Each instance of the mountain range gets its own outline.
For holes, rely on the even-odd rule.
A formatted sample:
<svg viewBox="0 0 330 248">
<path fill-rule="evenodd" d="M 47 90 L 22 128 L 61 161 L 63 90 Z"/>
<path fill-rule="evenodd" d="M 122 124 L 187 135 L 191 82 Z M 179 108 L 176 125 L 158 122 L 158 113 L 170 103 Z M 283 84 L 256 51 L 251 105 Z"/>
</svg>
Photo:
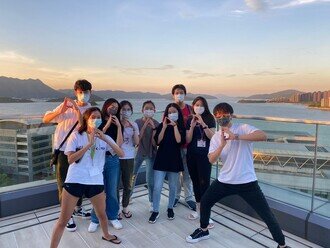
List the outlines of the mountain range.
<svg viewBox="0 0 330 248">
<path fill-rule="evenodd" d="M 48 86 L 39 79 L 30 79 L 22 80 L 20 79 L 0 76 L 0 97 L 6 100 L 12 99 L 12 102 L 17 102 L 17 99 L 33 99 L 48 100 L 54 102 L 58 101 L 62 101 L 64 97 L 73 97 L 74 93 L 73 89 L 66 89 L 56 90 Z M 129 92 L 117 90 L 94 90 L 90 101 L 103 101 L 106 99 L 111 97 L 121 99 L 169 99 L 173 96 L 170 94 L 163 94 L 148 92 L 143 92 L 137 91 Z M 191 100 L 195 98 L 196 96 L 201 95 L 208 99 L 217 99 L 217 97 L 211 95 L 201 94 L 196 94 L 188 93 L 186 99 Z"/>
<path fill-rule="evenodd" d="M 48 86 L 39 79 L 19 79 L 0 76 L 0 96 L 4 102 L 18 102 L 21 98 L 23 103 L 30 99 L 37 100 L 62 101 L 64 97 L 73 97 L 74 93 L 73 89 L 66 89 L 56 90 Z M 171 99 L 172 97 L 171 93 L 166 94 L 162 94 L 150 92 L 143 92 L 137 91 L 129 92 L 117 90 L 94 90 L 91 99 L 92 102 L 103 101 L 108 98 L 125 99 Z M 281 91 L 270 94 L 260 94 L 244 97 L 244 99 L 265 100 L 283 97 L 289 98 L 293 94 L 302 92 L 292 89 L 289 90 Z M 208 99 L 219 99 L 222 101 L 236 100 L 240 98 L 231 97 L 221 94 L 214 95 L 188 93 L 185 100 L 191 100 L 200 95 Z"/>
<path fill-rule="evenodd" d="M 298 93 L 302 93 L 302 92 L 297 90 L 291 89 L 287 90 L 286 90 L 273 93 L 269 94 L 258 94 L 247 97 L 244 97 L 244 99 L 259 100 L 268 100 L 276 98 L 289 98 L 294 94 Z"/>
<path fill-rule="evenodd" d="M 5 77 L 1 76 L 0 79 L 0 97 L 18 98 L 33 99 L 33 98 L 40 99 L 45 99 L 65 97 L 64 94 L 48 86 L 38 79 L 27 79 L 21 80 L 21 79 Z"/>
</svg>

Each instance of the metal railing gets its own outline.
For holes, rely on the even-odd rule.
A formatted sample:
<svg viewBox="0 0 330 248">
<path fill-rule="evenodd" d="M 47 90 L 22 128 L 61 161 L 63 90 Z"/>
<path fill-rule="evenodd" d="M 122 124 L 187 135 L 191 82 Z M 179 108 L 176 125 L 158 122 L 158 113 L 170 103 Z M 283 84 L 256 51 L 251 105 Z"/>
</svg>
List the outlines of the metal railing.
<svg viewBox="0 0 330 248">
<path fill-rule="evenodd" d="M 330 201 L 329 203 L 330 193 L 326 186 L 330 184 L 330 121 L 320 121 L 270 117 L 266 117 L 243 115 L 235 115 L 233 121 L 245 123 L 253 125 L 269 134 L 275 138 L 266 142 L 256 142 L 257 148 L 255 148 L 255 164 L 259 180 L 264 186 L 265 194 L 270 197 L 280 200 L 289 204 L 297 204 L 288 198 L 301 200 L 301 204 L 296 205 L 305 209 L 311 212 L 316 212 L 330 217 Z M 290 185 L 285 185 L 281 182 L 277 184 L 276 180 L 280 181 L 281 176 L 301 180 L 304 187 L 295 186 L 293 183 Z M 46 179 L 53 183 L 53 171 L 45 167 L 48 172 L 43 174 L 45 176 L 37 176 L 36 179 L 44 184 Z M 1 192 L 14 189 L 19 189 L 20 180 L 16 182 L 14 187 L 1 186 Z M 0 173 L 4 174 L 1 170 L 2 164 L 8 170 L 13 170 L 14 166 L 4 164 L 0 154 Z M 45 134 L 43 128 L 48 127 L 43 124 L 38 125 L 40 134 Z M 217 162 L 215 176 L 217 178 L 221 163 Z M 282 197 L 276 196 L 284 193 L 288 194 L 287 199 L 279 199 Z M 159 120 L 163 112 L 158 112 L 156 116 Z M 313 151 L 307 150 L 308 145 L 314 147 Z M 21 183 L 22 188 L 26 187 L 28 183 Z M 318 184 L 322 184 L 322 193 L 319 189 Z M 324 148 L 325 152 L 319 152 L 320 147 Z M 318 161 L 322 161 L 322 166 L 318 166 Z M 41 119 L 41 116 L 34 116 L 33 118 Z M 140 117 L 139 115 L 135 115 L 132 119 Z M 295 132 L 299 133 L 294 140 Z M 306 134 L 306 139 L 300 138 Z M 304 143 L 304 139 L 310 143 Z M 276 171 L 270 169 L 276 167 Z M 284 133 L 282 138 L 280 132 Z M 276 149 L 283 146 L 283 149 Z M 317 211 L 323 208 L 323 211 Z M 37 184 L 33 183 L 34 187 Z M 327 208 L 329 210 L 327 215 Z"/>
</svg>

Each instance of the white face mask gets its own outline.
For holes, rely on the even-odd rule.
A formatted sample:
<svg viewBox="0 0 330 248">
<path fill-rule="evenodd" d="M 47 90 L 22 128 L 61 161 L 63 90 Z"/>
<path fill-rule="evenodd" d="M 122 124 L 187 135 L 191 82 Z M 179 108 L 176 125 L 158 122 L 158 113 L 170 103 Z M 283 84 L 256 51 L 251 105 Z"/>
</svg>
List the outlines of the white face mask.
<svg viewBox="0 0 330 248">
<path fill-rule="evenodd" d="M 204 113 L 205 109 L 204 107 L 200 106 L 194 106 L 194 111 L 196 114 L 201 115 Z"/>
<path fill-rule="evenodd" d="M 177 94 L 173 97 L 175 97 L 175 101 L 179 102 L 183 102 L 185 97 L 185 95 L 183 94 Z"/>
<path fill-rule="evenodd" d="M 90 93 L 78 93 L 77 96 L 78 101 L 80 102 L 87 103 L 90 99 Z"/>
<path fill-rule="evenodd" d="M 126 111 L 122 111 L 122 113 L 121 113 L 123 118 L 128 119 L 132 116 L 132 111 L 130 110 Z"/>
<path fill-rule="evenodd" d="M 177 121 L 178 119 L 178 113 L 170 113 L 169 115 L 168 113 L 168 118 L 173 121 Z"/>
<path fill-rule="evenodd" d="M 154 116 L 155 112 L 154 110 L 150 110 L 146 109 L 148 110 L 144 110 L 144 112 L 143 112 L 145 117 L 148 118 L 152 118 Z"/>
</svg>

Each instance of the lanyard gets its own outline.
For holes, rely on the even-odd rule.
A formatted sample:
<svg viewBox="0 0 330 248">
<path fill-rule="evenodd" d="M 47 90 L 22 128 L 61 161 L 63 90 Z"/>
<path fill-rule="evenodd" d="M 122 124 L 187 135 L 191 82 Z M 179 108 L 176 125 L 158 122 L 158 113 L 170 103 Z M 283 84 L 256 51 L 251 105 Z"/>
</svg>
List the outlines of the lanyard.
<svg viewBox="0 0 330 248">
<path fill-rule="evenodd" d="M 201 125 L 198 125 L 198 127 L 200 134 L 201 140 L 206 140 L 204 138 L 204 134 L 205 134 L 204 130 Z"/>
<path fill-rule="evenodd" d="M 93 160 L 95 153 L 95 147 L 96 147 L 94 143 L 92 147 L 91 145 L 91 150 L 90 155 L 92 159 Z"/>
</svg>

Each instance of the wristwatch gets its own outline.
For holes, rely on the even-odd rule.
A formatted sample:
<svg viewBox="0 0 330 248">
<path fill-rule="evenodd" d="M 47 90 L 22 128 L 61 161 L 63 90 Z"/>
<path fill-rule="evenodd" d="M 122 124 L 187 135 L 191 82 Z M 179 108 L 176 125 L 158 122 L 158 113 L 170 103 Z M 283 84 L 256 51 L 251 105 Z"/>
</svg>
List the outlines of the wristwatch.
<svg viewBox="0 0 330 248">
<path fill-rule="evenodd" d="M 239 140 L 239 135 L 237 134 L 235 134 L 235 140 Z"/>
</svg>

